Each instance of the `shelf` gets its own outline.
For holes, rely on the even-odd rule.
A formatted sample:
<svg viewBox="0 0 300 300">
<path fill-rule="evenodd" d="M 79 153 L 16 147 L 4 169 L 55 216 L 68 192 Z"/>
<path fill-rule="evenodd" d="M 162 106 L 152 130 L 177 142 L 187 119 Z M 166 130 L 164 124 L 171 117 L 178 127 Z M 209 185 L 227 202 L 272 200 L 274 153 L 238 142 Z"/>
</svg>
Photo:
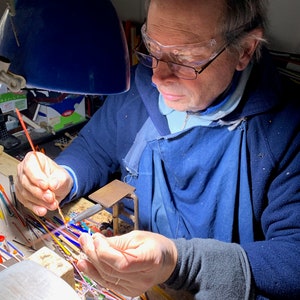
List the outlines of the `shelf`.
<svg viewBox="0 0 300 300">
<path fill-rule="evenodd" d="M 58 146 L 55 146 L 55 141 L 64 137 L 66 137 L 66 132 L 72 136 L 78 132 L 87 122 L 88 120 L 65 128 L 53 134 L 47 131 L 43 132 L 38 132 L 34 130 L 30 130 L 30 135 L 34 145 L 40 148 L 45 150 L 46 155 L 53 159 L 62 151 Z M 31 151 L 30 145 L 23 131 L 14 134 L 21 142 L 19 145 L 11 149 L 4 151 L 8 154 L 20 160 L 25 156 L 27 152 Z"/>
</svg>

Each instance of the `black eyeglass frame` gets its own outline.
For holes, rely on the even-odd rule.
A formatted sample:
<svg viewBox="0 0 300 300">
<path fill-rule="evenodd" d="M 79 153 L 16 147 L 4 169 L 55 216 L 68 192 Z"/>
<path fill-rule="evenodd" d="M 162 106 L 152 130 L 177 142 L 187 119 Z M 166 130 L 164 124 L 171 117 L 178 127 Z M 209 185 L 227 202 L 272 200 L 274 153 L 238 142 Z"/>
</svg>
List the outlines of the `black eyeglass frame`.
<svg viewBox="0 0 300 300">
<path fill-rule="evenodd" d="M 228 46 L 228 43 L 227 45 L 223 47 L 210 59 L 204 64 L 200 66 L 200 70 L 195 67 L 187 65 L 181 64 L 175 62 L 157 58 L 153 55 L 144 53 L 137 50 L 142 46 L 140 45 L 134 49 L 134 53 L 135 53 L 139 61 L 145 66 L 152 69 L 158 68 L 157 67 L 160 61 L 166 63 L 175 76 L 182 79 L 189 80 L 193 80 L 197 79 L 198 75 L 200 74 L 214 61 L 225 51 Z M 176 65 L 175 66 L 188 68 L 194 70 L 195 74 L 195 78 L 190 78 L 179 76 L 172 69 L 172 65 Z M 152 65 L 151 66 L 144 63 L 143 62 L 140 58 L 140 57 L 147 58 L 152 60 Z M 153 64 L 154 60 L 156 64 Z"/>
</svg>

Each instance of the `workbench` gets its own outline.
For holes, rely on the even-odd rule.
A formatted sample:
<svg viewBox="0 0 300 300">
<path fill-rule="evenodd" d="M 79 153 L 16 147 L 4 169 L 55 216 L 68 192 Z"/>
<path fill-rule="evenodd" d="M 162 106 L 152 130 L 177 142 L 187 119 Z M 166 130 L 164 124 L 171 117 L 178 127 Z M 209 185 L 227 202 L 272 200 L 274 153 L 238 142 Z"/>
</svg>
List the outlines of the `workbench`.
<svg viewBox="0 0 300 300">
<path fill-rule="evenodd" d="M 13 240 L 18 240 L 26 244 L 26 240 L 30 240 L 35 237 L 24 227 L 23 229 L 21 224 L 16 224 L 18 223 L 15 217 L 7 217 L 9 224 L 5 224 L 3 217 L 0 220 L 0 234 L 8 237 Z M 20 161 L 4 152 L 0 150 L 0 182 L 6 191 L 10 191 L 9 186 L 8 176 L 12 174 L 15 178 L 17 174 L 17 166 Z M 183 292 L 174 291 L 167 288 L 161 289 L 163 288 L 157 286 L 147 292 L 147 298 L 150 300 L 166 300 L 193 299 L 193 297 Z M 63 214 L 67 216 L 73 213 L 77 213 L 85 210 L 95 204 L 86 198 L 81 198 L 66 205 L 62 208 Z M 113 217 L 107 210 L 103 210 L 90 218 L 96 223 L 112 223 Z M 133 227 L 119 218 L 119 233 L 122 234 L 127 232 L 133 229 Z M 18 246 L 24 252 L 26 257 L 33 255 L 37 249 L 29 249 L 18 244 Z M 35 245 L 35 247 L 43 249 L 45 245 L 50 249 L 54 249 L 52 246 L 54 241 L 43 240 L 42 245 Z M 56 212 L 49 212 L 49 216 L 51 216 Z M 17 226 L 12 226 L 12 223 L 19 225 Z M 115 298 L 119 300 L 123 298 Z"/>
<path fill-rule="evenodd" d="M 4 152 L 0 150 L 0 182 L 4 188 L 8 196 L 11 197 L 8 176 L 11 175 L 15 178 L 17 174 L 17 166 L 20 161 Z M 65 216 L 69 216 L 75 213 L 80 213 L 95 204 L 89 200 L 85 198 L 81 198 L 70 203 L 65 205 L 62 209 Z M 97 223 L 112 223 L 112 214 L 106 210 L 102 210 L 90 218 Z M 132 226 L 120 219 L 119 222 L 119 233 L 122 234 L 128 232 L 132 230 Z M 19 235 L 16 231 L 12 226 L 8 226 L 8 228 L 4 228 L 4 233 L 10 234 L 14 236 Z M 15 223 L 18 221 L 11 218 L 7 217 L 8 221 Z M 49 212 L 49 217 L 56 213 L 54 212 Z M 25 230 L 24 232 L 25 236 L 26 234 Z M 26 249 L 23 249 L 26 253 Z"/>
<path fill-rule="evenodd" d="M 25 260 L 29 261 L 32 260 L 51 270 L 64 280 L 75 289 L 74 270 L 72 265 L 68 263 L 68 258 L 58 246 L 63 245 L 63 249 L 67 249 L 75 260 L 81 256 L 80 249 L 69 242 L 60 234 L 57 239 L 54 234 L 48 235 L 39 233 L 39 237 L 34 235 L 34 230 L 29 230 L 28 223 L 22 221 L 16 213 L 11 217 L 6 207 L 1 200 L 0 207 L 0 222 L 1 250 L 0 254 L 1 262 L 0 271 L 13 266 L 17 263 Z M 13 203 L 8 176 L 12 175 L 15 179 L 17 174 L 17 166 L 20 161 L 4 152 L 0 148 L 0 184 L 9 200 Z M 80 213 L 85 210 L 94 205 L 94 203 L 85 198 L 81 198 L 66 205 L 61 209 L 65 217 Z M 89 218 L 92 225 L 97 223 L 97 229 L 102 224 L 112 224 L 113 216 L 107 210 L 103 210 Z M 121 219 L 119 225 L 120 234 L 127 232 L 133 229 Z M 27 221 L 32 213 L 21 205 L 17 211 L 22 212 L 20 215 L 25 216 Z M 59 217 L 58 211 L 46 213 L 45 220 L 53 220 L 54 216 Z M 56 244 L 56 240 L 60 242 Z"/>
</svg>

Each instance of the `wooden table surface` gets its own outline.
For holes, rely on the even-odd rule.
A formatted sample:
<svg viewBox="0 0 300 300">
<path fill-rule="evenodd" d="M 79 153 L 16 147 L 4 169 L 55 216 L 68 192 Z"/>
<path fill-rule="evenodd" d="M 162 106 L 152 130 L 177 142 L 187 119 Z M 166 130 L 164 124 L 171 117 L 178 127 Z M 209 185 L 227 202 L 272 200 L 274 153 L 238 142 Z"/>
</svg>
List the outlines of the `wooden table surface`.
<svg viewBox="0 0 300 300">
<path fill-rule="evenodd" d="M 8 176 L 11 175 L 16 176 L 17 172 L 17 165 L 19 162 L 18 160 L 7 154 L 0 148 L 0 182 L 5 188 L 9 190 Z M 171 290 L 167 288 L 162 288 L 154 287 L 147 292 L 147 296 L 149 300 L 179 300 L 186 299 L 186 300 L 195 299 L 191 295 L 184 292 L 176 291 Z M 94 204 L 87 199 L 81 198 L 77 200 L 65 205 L 62 209 L 63 213 L 67 216 L 73 213 L 77 213 L 82 211 Z M 112 216 L 107 210 L 103 210 L 98 213 L 94 215 L 91 219 L 98 223 L 102 223 L 105 222 L 110 223 L 112 220 Z M 0 227 L 0 233 L 5 234 L 8 229 L 10 235 L 15 236 L 20 234 L 16 228 L 10 227 L 5 225 L 3 220 L 1 220 Z M 132 230 L 132 226 L 131 226 L 120 219 L 119 222 L 119 230 L 120 234 L 126 233 Z M 28 255 L 32 254 L 32 252 L 27 252 Z M 51 211 L 50 214 L 54 214 Z"/>
</svg>

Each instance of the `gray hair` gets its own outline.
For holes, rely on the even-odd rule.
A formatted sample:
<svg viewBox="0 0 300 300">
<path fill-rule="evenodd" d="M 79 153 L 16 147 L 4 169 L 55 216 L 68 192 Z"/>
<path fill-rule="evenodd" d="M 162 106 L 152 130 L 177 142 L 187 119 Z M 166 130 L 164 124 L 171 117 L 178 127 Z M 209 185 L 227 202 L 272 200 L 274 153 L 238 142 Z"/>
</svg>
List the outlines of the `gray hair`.
<svg viewBox="0 0 300 300">
<path fill-rule="evenodd" d="M 259 42 L 257 47 L 255 51 L 254 58 L 258 60 L 260 58 L 262 45 L 266 43 L 266 39 L 255 35 L 251 30 L 259 28 L 263 31 L 263 34 L 265 34 L 268 22 L 267 17 L 267 0 L 225 0 L 227 9 L 224 15 L 222 24 L 223 24 L 221 31 L 228 42 L 231 42 L 231 46 L 237 50 L 241 49 L 241 43 L 242 38 L 250 34 L 251 36 Z M 236 37 L 234 35 L 237 28 Z"/>
<path fill-rule="evenodd" d="M 261 55 L 261 51 L 262 45 L 267 42 L 264 37 L 256 36 L 252 31 L 253 29 L 260 28 L 265 34 L 268 22 L 267 17 L 267 8 L 268 0 L 224 0 L 226 9 L 226 11 L 224 11 L 224 15 L 220 23 L 222 24 L 221 33 L 229 44 L 231 48 L 239 51 L 242 47 L 241 41 L 243 37 L 250 34 L 255 39 L 259 42 L 254 55 L 254 59 L 259 59 Z M 151 0 L 145 0 L 146 16 L 148 11 Z"/>
</svg>

